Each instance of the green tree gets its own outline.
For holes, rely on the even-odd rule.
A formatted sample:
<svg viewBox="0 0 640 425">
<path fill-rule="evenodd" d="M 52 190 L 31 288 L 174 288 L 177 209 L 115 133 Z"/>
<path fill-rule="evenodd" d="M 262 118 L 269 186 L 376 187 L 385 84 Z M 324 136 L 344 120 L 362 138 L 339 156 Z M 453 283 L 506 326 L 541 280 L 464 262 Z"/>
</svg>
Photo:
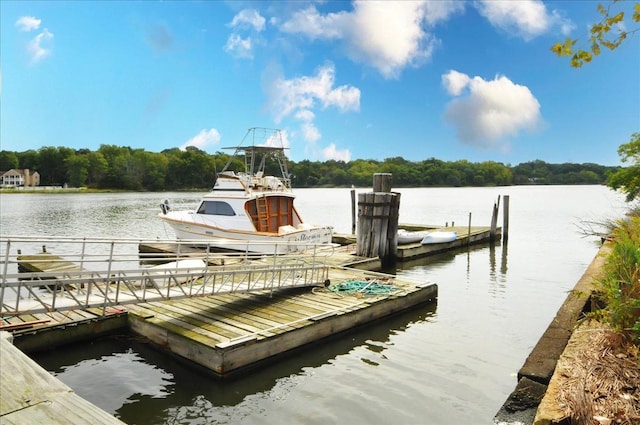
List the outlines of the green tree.
<svg viewBox="0 0 640 425">
<path fill-rule="evenodd" d="M 38 161 L 38 165 L 37 169 L 40 174 L 41 182 L 46 185 L 64 185 L 67 181 L 67 171 L 65 161 L 67 158 L 75 154 L 73 149 L 65 147 L 53 147 L 47 146 L 39 149 Z"/>
<path fill-rule="evenodd" d="M 39 158 L 39 153 L 34 150 L 28 150 L 24 152 L 20 152 L 16 153 L 19 161 L 19 167 L 23 169 L 38 170 Z"/>
<path fill-rule="evenodd" d="M 89 168 L 90 162 L 87 155 L 79 155 L 75 154 L 66 158 L 65 163 L 67 170 L 68 183 L 73 187 L 81 187 L 85 185 L 89 172 Z"/>
<path fill-rule="evenodd" d="M 602 47 L 613 50 L 619 47 L 628 36 L 640 31 L 640 28 L 637 27 L 629 31 L 625 30 L 625 11 L 620 9 L 623 2 L 618 0 L 612 0 L 606 8 L 602 4 L 598 4 L 598 11 L 602 16 L 600 22 L 593 24 L 590 29 L 590 38 L 589 36 L 590 47 L 586 49 L 581 48 L 575 49 L 574 47 L 579 40 L 568 37 L 563 43 L 557 42 L 550 50 L 562 58 L 564 56 L 571 57 L 570 63 L 572 67 L 581 67 L 584 63 L 588 63 L 592 61 L 593 57 L 599 55 Z M 633 12 L 631 20 L 636 23 L 640 23 L 640 2 L 636 2 L 633 7 Z"/>
<path fill-rule="evenodd" d="M 102 153 L 98 151 L 99 152 L 91 152 L 86 156 L 89 161 L 89 173 L 87 179 L 87 185 L 91 187 L 95 187 L 100 188 L 104 176 L 108 169 L 109 165 L 107 161 Z"/>
<path fill-rule="evenodd" d="M 632 134 L 630 141 L 628 143 L 620 145 L 618 149 L 618 153 L 623 163 L 629 162 L 631 166 L 622 168 L 610 175 L 607 185 L 615 190 L 619 189 L 626 194 L 626 199 L 629 203 L 640 196 L 640 131 Z"/>
<path fill-rule="evenodd" d="M 11 169 L 15 169 L 19 167 L 19 163 L 18 158 L 15 152 L 3 150 L 0 153 L 0 171 L 7 171 Z"/>
</svg>

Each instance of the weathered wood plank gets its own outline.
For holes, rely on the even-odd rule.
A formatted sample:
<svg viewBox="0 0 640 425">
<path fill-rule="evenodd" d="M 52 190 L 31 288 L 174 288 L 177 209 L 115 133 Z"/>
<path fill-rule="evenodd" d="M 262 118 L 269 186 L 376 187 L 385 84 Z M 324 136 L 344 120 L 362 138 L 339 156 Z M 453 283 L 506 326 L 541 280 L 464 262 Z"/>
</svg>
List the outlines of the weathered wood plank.
<svg viewBox="0 0 640 425">
<path fill-rule="evenodd" d="M 229 336 L 219 335 L 204 329 L 199 328 L 188 324 L 162 312 L 146 309 L 138 308 L 141 306 L 135 306 L 129 312 L 133 320 L 138 320 L 144 323 L 151 324 L 157 328 L 163 330 L 161 334 L 173 333 L 183 338 L 190 339 L 204 345 L 214 346 L 218 343 L 229 339 Z M 153 335 L 143 334 L 147 336 L 154 340 Z M 133 329 L 136 330 L 135 324 L 131 323 Z M 155 341 L 162 345 L 163 341 Z"/>
<path fill-rule="evenodd" d="M 7 333 L 3 332 L 0 336 L 0 357 L 2 364 L 0 371 L 0 386 L 2 390 L 0 400 L 0 424 L 68 424 L 91 425 L 122 424 L 122 422 L 78 396 L 67 386 L 53 376 L 25 355 L 8 341 Z"/>
<path fill-rule="evenodd" d="M 206 301 L 210 300 L 199 298 L 195 298 L 194 302 L 199 305 L 206 306 L 215 306 L 214 309 L 233 314 L 248 321 L 251 323 L 256 322 L 260 323 L 265 327 L 280 326 L 283 322 L 273 320 L 265 315 L 261 315 L 257 309 L 253 308 L 248 308 L 243 311 L 230 308 L 223 304 L 211 304 Z"/>
<path fill-rule="evenodd" d="M 180 302 L 180 307 L 200 320 L 208 322 L 207 318 L 214 324 L 218 326 L 227 325 L 235 329 L 249 333 L 254 333 L 262 331 L 268 328 L 268 326 L 254 326 L 260 323 L 252 322 L 236 314 L 232 314 L 218 310 L 213 310 L 191 302 Z"/>
</svg>

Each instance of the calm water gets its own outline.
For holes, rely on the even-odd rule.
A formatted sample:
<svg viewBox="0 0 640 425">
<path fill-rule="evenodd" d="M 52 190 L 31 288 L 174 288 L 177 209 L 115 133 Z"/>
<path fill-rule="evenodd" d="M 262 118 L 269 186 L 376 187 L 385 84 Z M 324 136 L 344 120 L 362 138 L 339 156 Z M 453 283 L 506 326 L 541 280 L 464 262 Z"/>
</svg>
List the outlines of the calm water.
<svg viewBox="0 0 640 425">
<path fill-rule="evenodd" d="M 439 284 L 438 304 L 424 306 L 286 358 L 233 381 L 219 381 L 133 337 L 108 338 L 37 355 L 36 360 L 87 399 L 130 424 L 199 424 L 222 423 L 245 424 L 297 423 L 302 424 L 488 424 L 516 385 L 516 373 L 570 291 L 600 247 L 598 238 L 582 236 L 584 221 L 599 222 L 620 217 L 625 208 L 622 196 L 600 186 L 555 186 L 539 187 L 396 189 L 401 194 L 400 223 L 467 225 L 470 212 L 473 225 L 488 225 L 497 195 L 510 195 L 510 223 L 509 242 L 493 248 L 482 246 L 401 265 L 396 274 Z M 135 237 L 140 238 L 171 237 L 173 233 L 156 218 L 161 200 L 169 199 L 174 208 L 196 204 L 199 194 L 164 193 L 160 194 L 134 194 L 0 195 L 0 227 L 3 235 Z M 351 232 L 350 189 L 298 189 L 297 207 L 306 221 L 334 225 L 337 232 Z"/>
</svg>

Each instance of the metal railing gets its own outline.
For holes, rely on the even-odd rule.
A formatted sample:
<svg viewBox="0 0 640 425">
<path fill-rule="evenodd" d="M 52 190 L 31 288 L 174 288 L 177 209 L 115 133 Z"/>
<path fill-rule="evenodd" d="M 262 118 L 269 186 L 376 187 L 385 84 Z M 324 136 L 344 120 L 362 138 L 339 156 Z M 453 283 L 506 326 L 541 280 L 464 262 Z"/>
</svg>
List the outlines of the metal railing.
<svg viewBox="0 0 640 425">
<path fill-rule="evenodd" d="M 230 251 L 214 252 L 200 241 L 151 240 L 117 239 L 9 237 L 1 236 L 0 251 L 2 279 L 0 289 L 0 313 L 4 316 L 75 309 L 91 309 L 104 315 L 108 306 L 236 292 L 271 291 L 276 289 L 318 285 L 324 283 L 328 277 L 327 259 L 333 254 L 333 247 L 329 245 L 308 246 L 304 252 L 293 255 L 261 255 L 231 250 L 243 248 L 230 241 L 228 245 Z M 159 250 L 150 253 L 148 248 L 171 244 L 171 250 Z"/>
</svg>

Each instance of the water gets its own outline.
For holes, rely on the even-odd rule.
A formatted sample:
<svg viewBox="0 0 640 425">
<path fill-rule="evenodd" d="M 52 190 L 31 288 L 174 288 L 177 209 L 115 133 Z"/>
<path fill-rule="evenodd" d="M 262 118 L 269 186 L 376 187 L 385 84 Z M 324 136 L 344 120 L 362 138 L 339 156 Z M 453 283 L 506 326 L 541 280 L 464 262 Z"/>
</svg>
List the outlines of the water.
<svg viewBox="0 0 640 425">
<path fill-rule="evenodd" d="M 422 281 L 429 280 L 439 284 L 438 301 L 299 352 L 231 381 L 222 381 L 135 338 L 107 338 L 39 354 L 34 358 L 78 393 L 129 424 L 199 424 L 222 423 L 245 424 L 284 423 L 317 424 L 338 423 L 361 424 L 488 424 L 516 385 L 516 373 L 599 248 L 599 238 L 583 236 L 584 221 L 601 222 L 622 216 L 625 208 L 623 197 L 601 186 L 498 187 L 494 188 L 446 188 L 396 189 L 401 195 L 400 223 L 467 225 L 471 212 L 472 225 L 488 225 L 497 195 L 510 195 L 509 242 L 495 247 L 482 246 L 399 265 L 396 274 Z M 160 194 L 128 194 L 2 195 L 0 199 L 0 227 L 2 234 L 161 238 L 171 237 L 171 231 L 156 217 L 161 201 L 168 198 L 174 208 L 196 204 L 199 194 L 164 193 Z M 298 189 L 297 208 L 308 222 L 335 225 L 335 231 L 349 233 L 351 228 L 350 189 Z"/>
</svg>

